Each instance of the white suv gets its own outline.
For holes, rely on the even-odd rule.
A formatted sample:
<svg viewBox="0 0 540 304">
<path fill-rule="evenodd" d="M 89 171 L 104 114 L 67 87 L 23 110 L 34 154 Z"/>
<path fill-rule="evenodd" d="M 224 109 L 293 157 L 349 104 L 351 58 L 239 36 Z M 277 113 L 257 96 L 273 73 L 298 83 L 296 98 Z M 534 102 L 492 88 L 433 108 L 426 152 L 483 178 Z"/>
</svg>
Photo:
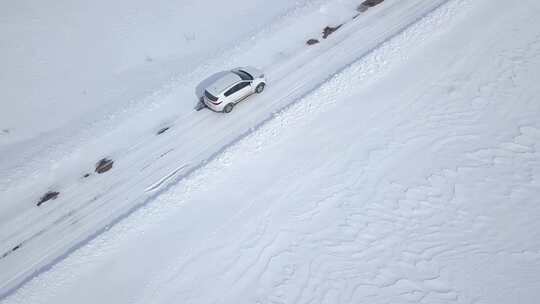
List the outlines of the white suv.
<svg viewBox="0 0 540 304">
<path fill-rule="evenodd" d="M 242 67 L 227 72 L 204 89 L 204 94 L 200 99 L 201 106 L 205 106 L 216 112 L 223 112 L 227 113 L 231 112 L 236 104 L 254 93 L 259 93 L 263 92 L 266 83 L 264 75 L 260 70 L 252 67 Z"/>
</svg>

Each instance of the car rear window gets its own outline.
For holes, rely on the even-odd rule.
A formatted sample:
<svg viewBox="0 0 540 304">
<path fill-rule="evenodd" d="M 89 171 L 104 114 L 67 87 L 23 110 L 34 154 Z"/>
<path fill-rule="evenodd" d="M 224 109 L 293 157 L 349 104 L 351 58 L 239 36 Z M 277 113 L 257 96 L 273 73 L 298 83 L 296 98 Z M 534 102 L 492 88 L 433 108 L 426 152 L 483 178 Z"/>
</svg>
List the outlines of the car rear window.
<svg viewBox="0 0 540 304">
<path fill-rule="evenodd" d="M 248 73 L 242 70 L 236 70 L 232 72 L 239 76 L 242 80 L 253 80 L 253 77 Z"/>
<path fill-rule="evenodd" d="M 204 93 L 207 98 L 212 101 L 217 101 L 218 99 L 218 98 L 214 96 L 207 91 L 206 92 L 206 89 Z"/>
</svg>

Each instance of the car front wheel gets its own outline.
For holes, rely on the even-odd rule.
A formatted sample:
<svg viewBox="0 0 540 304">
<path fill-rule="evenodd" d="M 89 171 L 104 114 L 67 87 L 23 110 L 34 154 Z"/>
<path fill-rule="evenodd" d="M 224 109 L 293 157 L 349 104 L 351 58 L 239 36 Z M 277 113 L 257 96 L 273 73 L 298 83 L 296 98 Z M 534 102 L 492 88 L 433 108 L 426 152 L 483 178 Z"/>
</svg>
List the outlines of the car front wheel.
<svg viewBox="0 0 540 304">
<path fill-rule="evenodd" d="M 255 90 L 256 94 L 257 92 L 258 94 L 263 92 L 265 87 L 265 83 L 261 83 L 258 85 L 257 86 Z"/>
</svg>

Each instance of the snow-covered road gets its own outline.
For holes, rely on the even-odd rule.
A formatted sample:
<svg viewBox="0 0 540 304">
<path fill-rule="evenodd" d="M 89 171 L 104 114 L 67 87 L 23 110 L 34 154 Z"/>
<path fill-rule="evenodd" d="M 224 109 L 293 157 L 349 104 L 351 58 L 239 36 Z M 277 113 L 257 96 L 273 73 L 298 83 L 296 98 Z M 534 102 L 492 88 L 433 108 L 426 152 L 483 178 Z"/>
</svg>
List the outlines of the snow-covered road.
<svg viewBox="0 0 540 304">
<path fill-rule="evenodd" d="M 427 1 L 388 1 L 388 6 L 347 24 L 332 36 L 333 43 L 305 51 L 267 69 L 274 83 L 265 94 L 241 105 L 230 117 L 209 113 L 190 113 L 177 119 L 169 132 L 120 151 L 122 155 L 112 173 L 65 189 L 71 212 L 52 206 L 46 220 L 15 233 L 21 221 L 2 226 L 2 241 L 15 243 L 23 236 L 30 241 L 0 261 L 5 289 L 11 291 L 2 303 L 212 303 L 407 303 L 536 303 L 540 281 L 540 151 L 540 90 L 537 73 L 540 69 L 540 31 L 536 20 L 540 5 L 531 0 L 512 7 L 503 6 L 503 1 L 474 0 Z M 15 291 L 23 266 L 33 265 L 23 277 L 38 269 L 38 274 Z M 192 95 L 189 85 L 174 89 L 174 97 Z M 40 269 L 74 244 L 78 244 L 46 269 Z M 21 220 L 22 224 L 44 215 L 37 212 Z M 177 170 L 174 176 L 159 185 L 161 178 Z M 93 199 L 99 186 L 108 187 Z M 111 228 L 98 229 L 114 220 Z"/>
<path fill-rule="evenodd" d="M 415 0 L 406 2 L 392 2 L 353 19 L 356 13 L 353 9 L 346 10 L 347 5 L 329 1 L 323 5 L 307 2 L 305 7 L 296 8 L 265 31 L 226 55 L 228 59 L 218 58 L 213 61 L 220 62 L 199 69 L 165 92 L 155 93 L 160 98 L 183 107 L 172 121 L 166 123 L 172 128 L 160 137 L 155 136 L 156 127 L 144 123 L 153 112 L 148 110 L 137 113 L 127 121 L 117 122 L 111 130 L 100 125 L 100 131 L 87 132 L 93 139 L 67 139 L 59 146 L 53 146 L 50 153 L 41 153 L 28 164 L 22 164 L 4 178 L 4 195 L 6 204 L 1 215 L 0 239 L 2 243 L 0 264 L 3 270 L 0 274 L 0 290 L 11 290 L 104 231 L 108 226 L 121 220 L 141 206 L 150 202 L 169 185 L 188 175 L 268 119 L 272 119 L 274 113 L 296 101 L 352 62 L 368 53 L 445 2 L 441 0 Z M 227 117 L 208 112 L 194 112 L 192 108 L 195 100 L 193 89 L 209 72 L 241 65 L 246 62 L 253 62 L 257 66 L 263 66 L 270 84 L 265 93 L 236 108 L 234 113 Z M 287 43 L 275 43 L 276 40 L 290 38 L 290 27 L 296 27 L 299 35 L 316 21 L 329 14 L 338 14 L 337 22 L 346 23 L 326 41 L 313 48 L 306 48 L 298 37 Z M 88 168 L 83 166 L 99 158 L 104 152 L 115 160 L 114 170 L 109 174 L 80 179 Z M 37 209 L 34 203 L 47 189 L 61 191 L 60 198 Z M 275 55 L 299 43 L 296 39 L 300 40 L 301 48 L 290 51 L 288 55 Z M 378 69 L 385 62 L 374 62 L 371 68 Z M 155 112 L 168 112 L 160 109 Z"/>
</svg>

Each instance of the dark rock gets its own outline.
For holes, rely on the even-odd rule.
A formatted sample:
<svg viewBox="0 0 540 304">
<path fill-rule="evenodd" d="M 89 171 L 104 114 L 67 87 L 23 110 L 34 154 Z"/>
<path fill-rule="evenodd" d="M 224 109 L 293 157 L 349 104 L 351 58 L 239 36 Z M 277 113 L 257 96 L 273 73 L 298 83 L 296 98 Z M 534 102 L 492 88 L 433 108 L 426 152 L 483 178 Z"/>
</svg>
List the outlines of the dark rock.
<svg viewBox="0 0 540 304">
<path fill-rule="evenodd" d="M 106 158 L 102 158 L 96 165 L 95 172 L 99 174 L 105 173 L 111 169 L 112 169 L 114 161 L 111 160 Z"/>
<path fill-rule="evenodd" d="M 307 40 L 306 44 L 309 45 L 313 45 L 319 43 L 319 40 L 315 39 L 311 39 Z"/>
<path fill-rule="evenodd" d="M 56 191 L 49 191 L 41 197 L 37 204 L 37 206 L 39 206 L 44 203 L 50 200 L 55 200 L 58 196 L 60 193 Z"/>
<path fill-rule="evenodd" d="M 6 258 L 9 255 L 15 251 L 21 248 L 22 244 L 21 242 L 20 244 L 19 244 L 15 246 L 10 250 L 6 252 L 3 253 L 0 257 L 0 259 Z"/>
<path fill-rule="evenodd" d="M 157 132 L 157 135 L 160 135 L 164 133 L 171 128 L 169 127 L 165 127 L 161 129 Z"/>
<path fill-rule="evenodd" d="M 368 8 L 373 7 L 383 2 L 385 0 L 367 0 L 357 7 L 357 11 L 362 12 L 364 12 L 368 10 Z"/>
<path fill-rule="evenodd" d="M 356 10 L 361 13 L 366 12 L 369 8 L 368 6 L 361 4 L 357 7 L 357 9 Z"/>
<path fill-rule="evenodd" d="M 89 173 L 87 173 L 83 175 L 83 178 L 87 178 L 92 174 Z"/>
<path fill-rule="evenodd" d="M 385 0 L 367 0 L 362 3 L 362 4 L 366 6 L 371 7 L 375 6 L 383 2 Z"/>
<path fill-rule="evenodd" d="M 325 39 L 340 28 L 343 24 L 341 24 L 335 27 L 326 26 L 323 30 L 323 39 Z"/>
</svg>

